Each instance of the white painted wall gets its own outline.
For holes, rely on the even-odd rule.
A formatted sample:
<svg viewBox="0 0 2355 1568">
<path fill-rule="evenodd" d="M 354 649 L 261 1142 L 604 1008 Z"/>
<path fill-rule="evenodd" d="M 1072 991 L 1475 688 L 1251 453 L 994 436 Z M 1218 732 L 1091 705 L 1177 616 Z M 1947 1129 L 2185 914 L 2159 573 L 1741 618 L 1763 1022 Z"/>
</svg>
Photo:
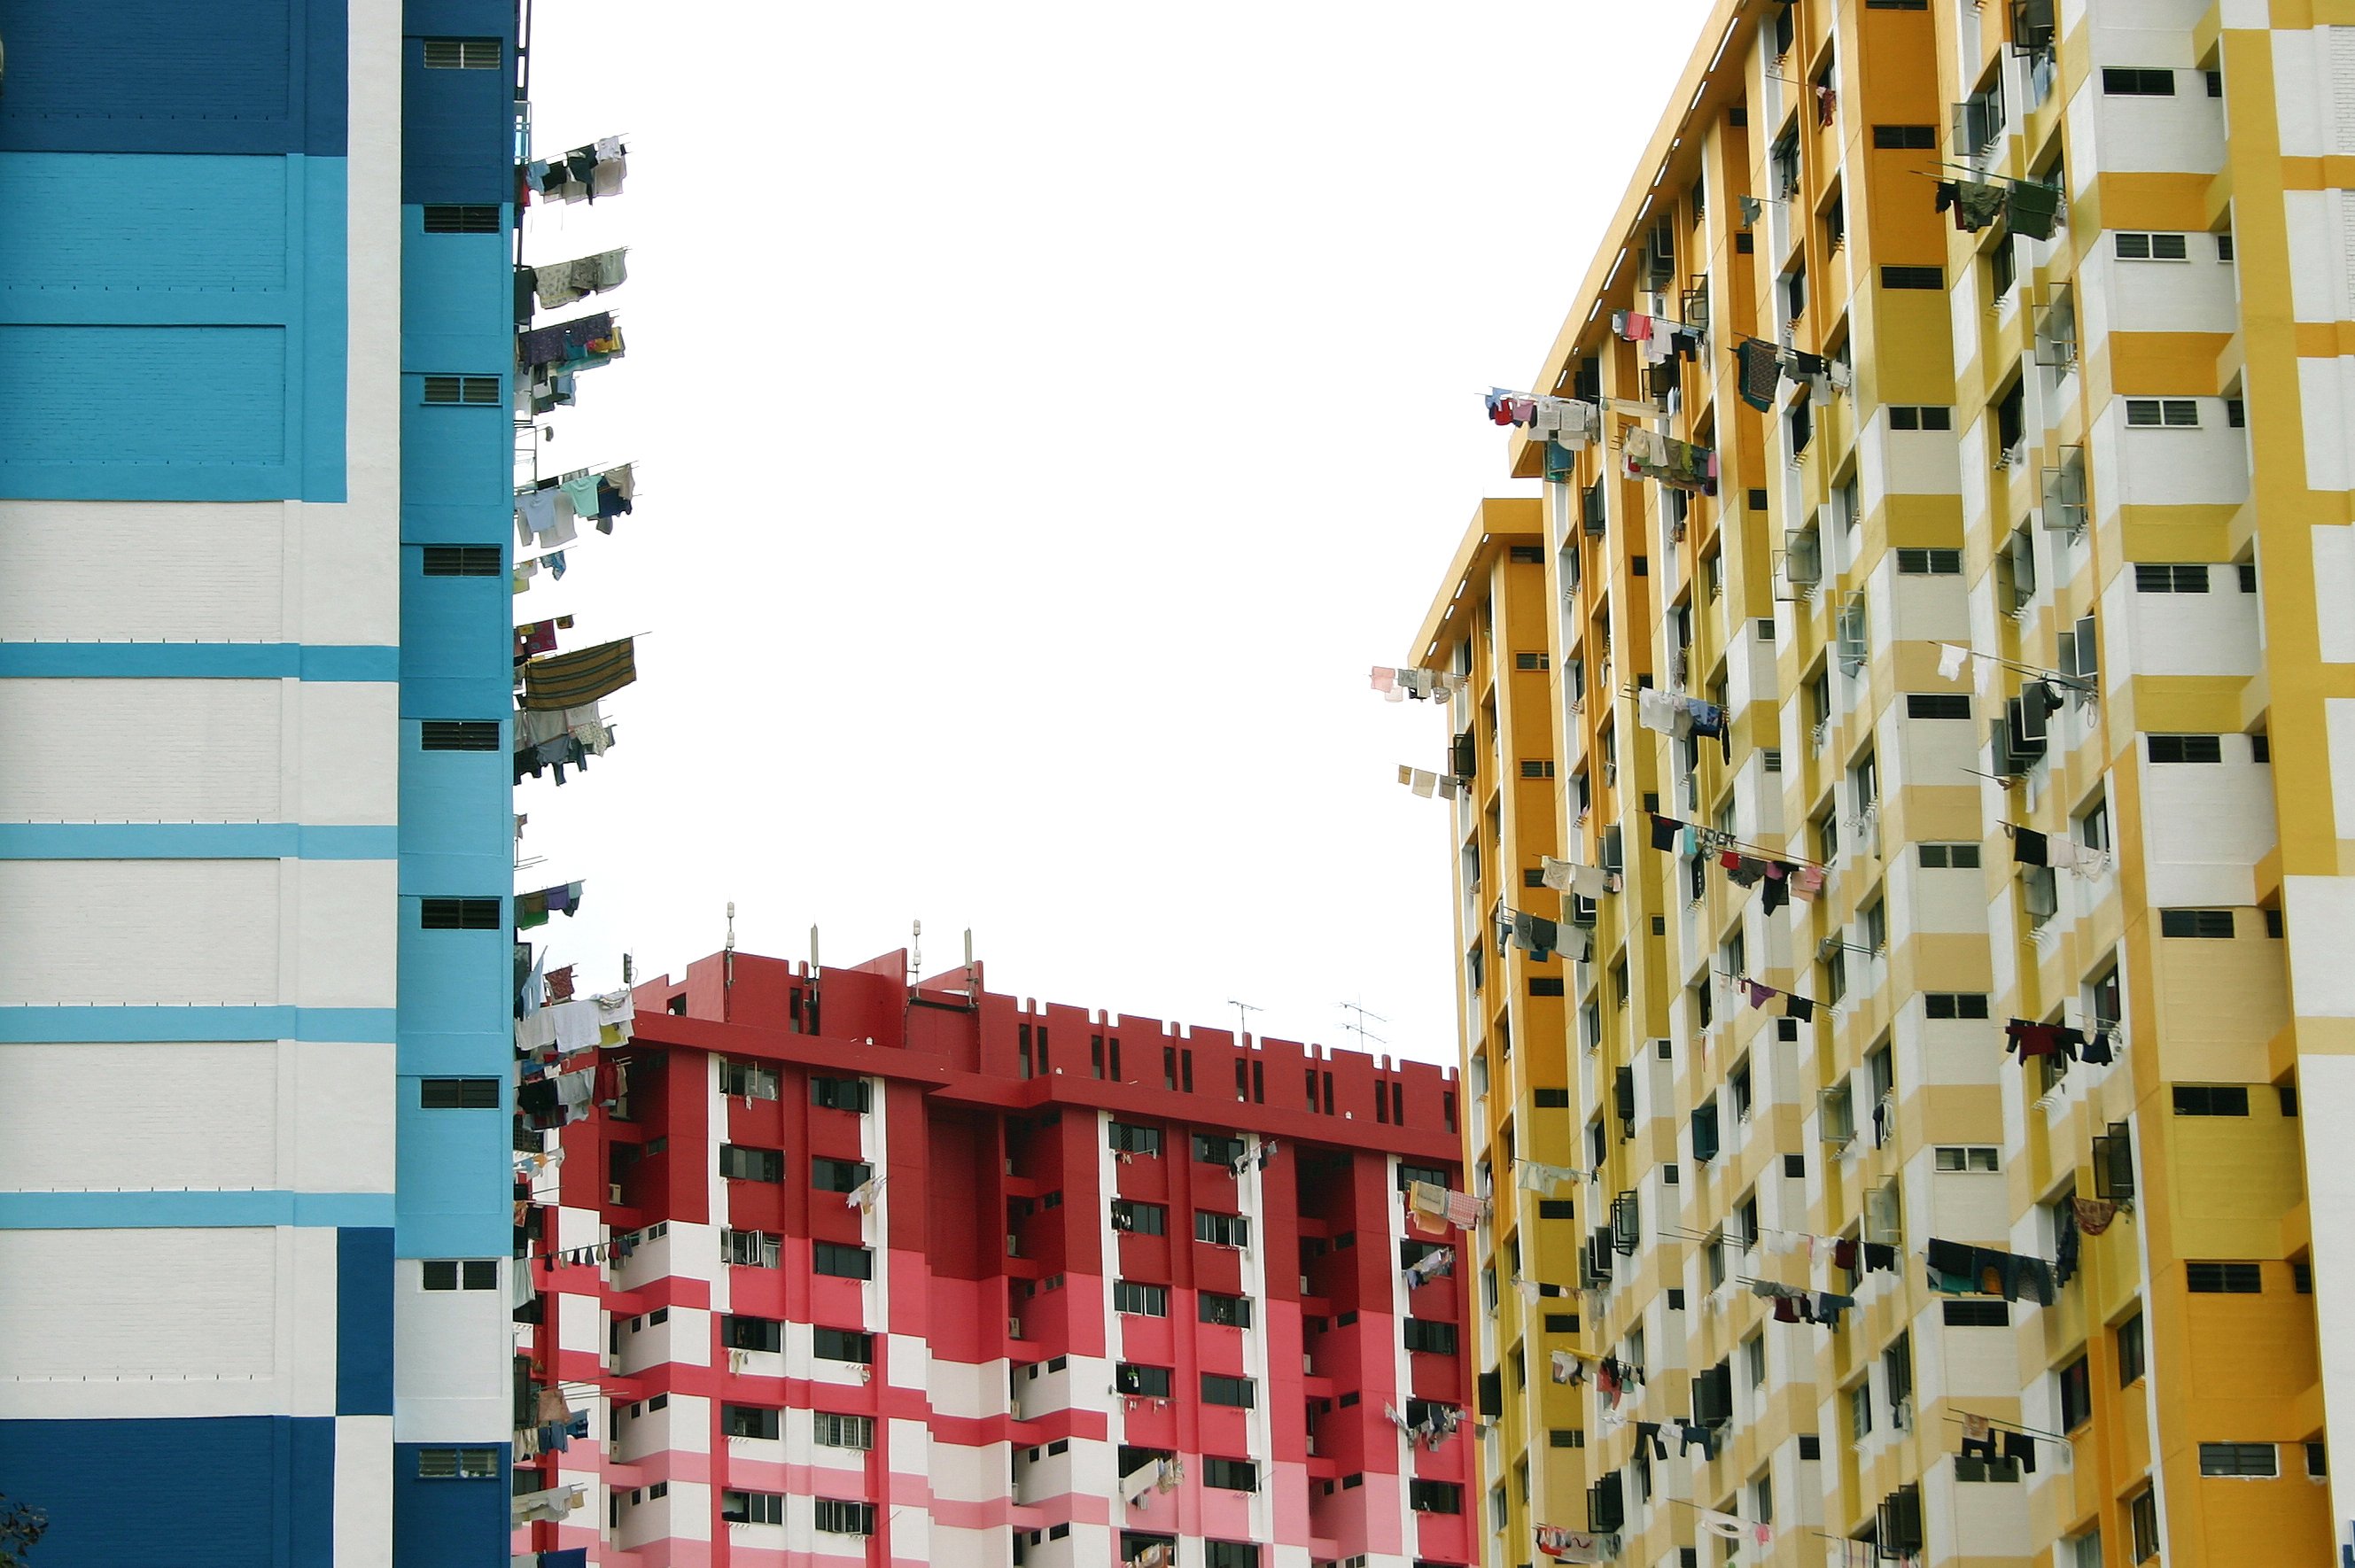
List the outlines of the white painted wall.
<svg viewBox="0 0 2355 1568">
<path fill-rule="evenodd" d="M 318 1191 L 390 1191 L 393 1180 L 394 1048 L 389 1044 L 264 1042 L 15 1044 L 0 1049 L 0 1104 L 9 1107 L 9 1136 L 0 1141 L 0 1190 L 134 1190 L 151 1189 L 277 1189 Z M 100 1125 L 109 1133 L 103 1141 L 89 1136 Z"/>
<path fill-rule="evenodd" d="M 292 1371 L 291 1352 L 282 1365 L 279 1329 L 291 1317 L 295 1232 L 261 1227 L 121 1231 L 0 1231 L 0 1318 L 9 1328 L 0 1339 L 0 1416 L 49 1413 L 55 1406 L 25 1388 L 28 1383 L 80 1384 L 97 1381 L 177 1381 L 221 1379 L 267 1382 Z M 331 1373 L 334 1339 L 332 1237 L 328 1236 L 327 1315 L 319 1321 Z"/>
<path fill-rule="evenodd" d="M 420 1260 L 400 1259 L 395 1269 L 395 1436 L 402 1443 L 480 1443 L 486 1434 L 505 1433 L 511 1425 L 509 1305 L 503 1277 L 512 1260 L 499 1259 L 502 1285 L 492 1290 L 424 1290 Z"/>
</svg>

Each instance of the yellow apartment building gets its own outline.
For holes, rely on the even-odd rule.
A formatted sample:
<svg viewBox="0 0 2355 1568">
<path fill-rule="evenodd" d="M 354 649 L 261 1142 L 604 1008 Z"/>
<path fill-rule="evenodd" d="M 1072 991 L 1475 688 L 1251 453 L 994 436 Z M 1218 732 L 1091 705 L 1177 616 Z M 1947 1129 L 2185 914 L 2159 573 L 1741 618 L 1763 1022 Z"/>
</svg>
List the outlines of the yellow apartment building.
<svg viewBox="0 0 2355 1568">
<path fill-rule="evenodd" d="M 1445 707 L 1444 756 L 1465 786 L 1450 805 L 1468 1168 L 1493 1207 L 1480 1232 L 1481 1517 L 1487 1563 L 2050 1565 L 2330 1564 L 2355 1543 L 2355 1502 L 2333 1504 L 2334 1477 L 2355 1477 L 2355 1165 L 2329 1149 L 2355 1128 L 2355 0 L 1721 0 L 1533 380 L 1489 400 L 1531 498 L 1484 501 L 1459 540 L 1407 662 L 1466 677 Z M 1561 885 L 1575 866 L 1611 875 L 1592 898 Z"/>
</svg>

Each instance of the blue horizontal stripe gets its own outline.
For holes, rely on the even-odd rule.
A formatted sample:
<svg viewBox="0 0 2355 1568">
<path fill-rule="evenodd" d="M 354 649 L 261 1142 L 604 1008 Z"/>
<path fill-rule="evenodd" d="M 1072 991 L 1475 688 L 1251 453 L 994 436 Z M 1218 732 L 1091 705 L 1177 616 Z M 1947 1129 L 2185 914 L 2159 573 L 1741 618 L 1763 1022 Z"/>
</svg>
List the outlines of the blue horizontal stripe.
<svg viewBox="0 0 2355 1568">
<path fill-rule="evenodd" d="M 318 681 L 397 681 L 400 675 L 400 649 L 389 645 L 327 646 L 285 644 L 172 643 L 0 643 L 0 678 L 296 678 Z"/>
<path fill-rule="evenodd" d="M 395 1008 L 305 1008 L 290 1006 L 247 1006 L 163 1007 L 159 1006 L 0 1006 L 0 1043 L 248 1041 L 284 1040 L 361 1043 L 392 1043 L 397 1040 Z"/>
<path fill-rule="evenodd" d="M 0 1193 L 0 1230 L 88 1230 L 249 1227 L 383 1228 L 393 1222 L 394 1200 L 391 1194 L 344 1193 L 300 1193 L 285 1190 L 27 1192 Z"/>
<path fill-rule="evenodd" d="M 397 855 L 399 829 L 390 826 L 312 826 L 280 823 L 225 824 L 0 824 L 0 859 L 286 859 L 326 860 L 393 859 Z"/>
</svg>

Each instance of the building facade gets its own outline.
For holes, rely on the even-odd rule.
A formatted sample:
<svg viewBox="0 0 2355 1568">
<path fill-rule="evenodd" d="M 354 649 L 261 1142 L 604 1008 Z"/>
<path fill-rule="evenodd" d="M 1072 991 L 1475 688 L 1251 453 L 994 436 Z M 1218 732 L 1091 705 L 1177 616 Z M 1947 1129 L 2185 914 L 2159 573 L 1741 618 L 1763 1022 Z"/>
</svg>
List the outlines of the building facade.
<svg viewBox="0 0 2355 1568">
<path fill-rule="evenodd" d="M 510 0 L 253 0 L 77 7 L 10 0 L 0 10 L 0 1491 L 48 1515 L 41 1568 L 123 1563 L 158 1553 L 195 1563 L 491 1563 L 507 1550 L 509 1145 L 512 1015 L 509 552 L 517 37 Z"/>
<path fill-rule="evenodd" d="M 1408 1182 L 1457 1189 L 1455 1076 L 1440 1068 L 1035 1003 L 983 990 L 977 966 L 912 985 L 900 953 L 855 968 L 814 967 L 731 952 L 639 987 L 628 1043 L 550 1051 L 561 1072 L 591 1072 L 595 1105 L 527 1155 L 519 1249 L 530 1257 L 532 1336 L 518 1355 L 517 1425 L 541 1491 L 580 1490 L 581 1505 L 517 1538 L 517 1552 L 582 1552 L 588 1563 L 659 1568 L 825 1563 L 1403 1568 L 1472 1561 L 1465 1275 L 1448 1271 L 1457 1233 L 1409 1222 Z"/>
<path fill-rule="evenodd" d="M 2355 315 L 2340 188 L 2355 138 L 2355 15 L 2266 0 L 1797 1 L 1717 5 L 1534 383 L 1494 411 L 1539 499 L 1483 505 L 1410 652 L 1462 689 L 1446 693 L 1470 1170 L 1496 1206 L 1472 1262 L 1581 1293 L 1560 1334 L 1508 1291 L 1478 1326 L 1476 1371 L 1513 1369 L 1482 1467 L 1484 1563 L 1529 1563 L 1539 1526 L 1607 1531 L 1616 1561 L 2093 1564 L 2332 1561 L 2350 1535 L 2355 1234 L 2328 1140 L 2350 1096 L 2339 747 L 2355 697 L 2347 324 Z M 1557 1347 L 1640 1368 L 1641 1381 L 1536 1378 Z M 1579 1170 L 1572 1201 L 1515 1184 L 1529 1159 Z"/>
</svg>

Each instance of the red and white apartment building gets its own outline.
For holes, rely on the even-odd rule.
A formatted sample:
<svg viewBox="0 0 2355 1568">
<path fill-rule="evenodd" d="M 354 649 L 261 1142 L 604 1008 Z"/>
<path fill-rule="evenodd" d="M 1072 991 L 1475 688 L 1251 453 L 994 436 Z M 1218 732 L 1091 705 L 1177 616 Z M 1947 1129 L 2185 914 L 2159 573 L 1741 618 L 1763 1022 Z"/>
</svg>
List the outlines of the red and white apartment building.
<svg viewBox="0 0 2355 1568">
<path fill-rule="evenodd" d="M 570 1513 L 519 1530 L 514 1550 L 616 1568 L 781 1568 L 838 1563 L 1045 1568 L 1421 1568 L 1476 1561 L 1466 1236 L 1411 1222 L 1404 1190 L 1415 1180 L 1461 1188 L 1455 1075 L 1441 1067 L 1031 1002 L 982 990 L 978 967 L 914 985 L 898 952 L 847 970 L 725 953 L 637 988 L 634 1038 L 600 1052 L 597 1108 L 547 1137 L 563 1157 L 518 1182 L 518 1242 L 538 1296 L 518 1308 L 517 1426 L 554 1413 L 588 1436 L 519 1444 L 517 1488 L 578 1496 Z"/>
</svg>

